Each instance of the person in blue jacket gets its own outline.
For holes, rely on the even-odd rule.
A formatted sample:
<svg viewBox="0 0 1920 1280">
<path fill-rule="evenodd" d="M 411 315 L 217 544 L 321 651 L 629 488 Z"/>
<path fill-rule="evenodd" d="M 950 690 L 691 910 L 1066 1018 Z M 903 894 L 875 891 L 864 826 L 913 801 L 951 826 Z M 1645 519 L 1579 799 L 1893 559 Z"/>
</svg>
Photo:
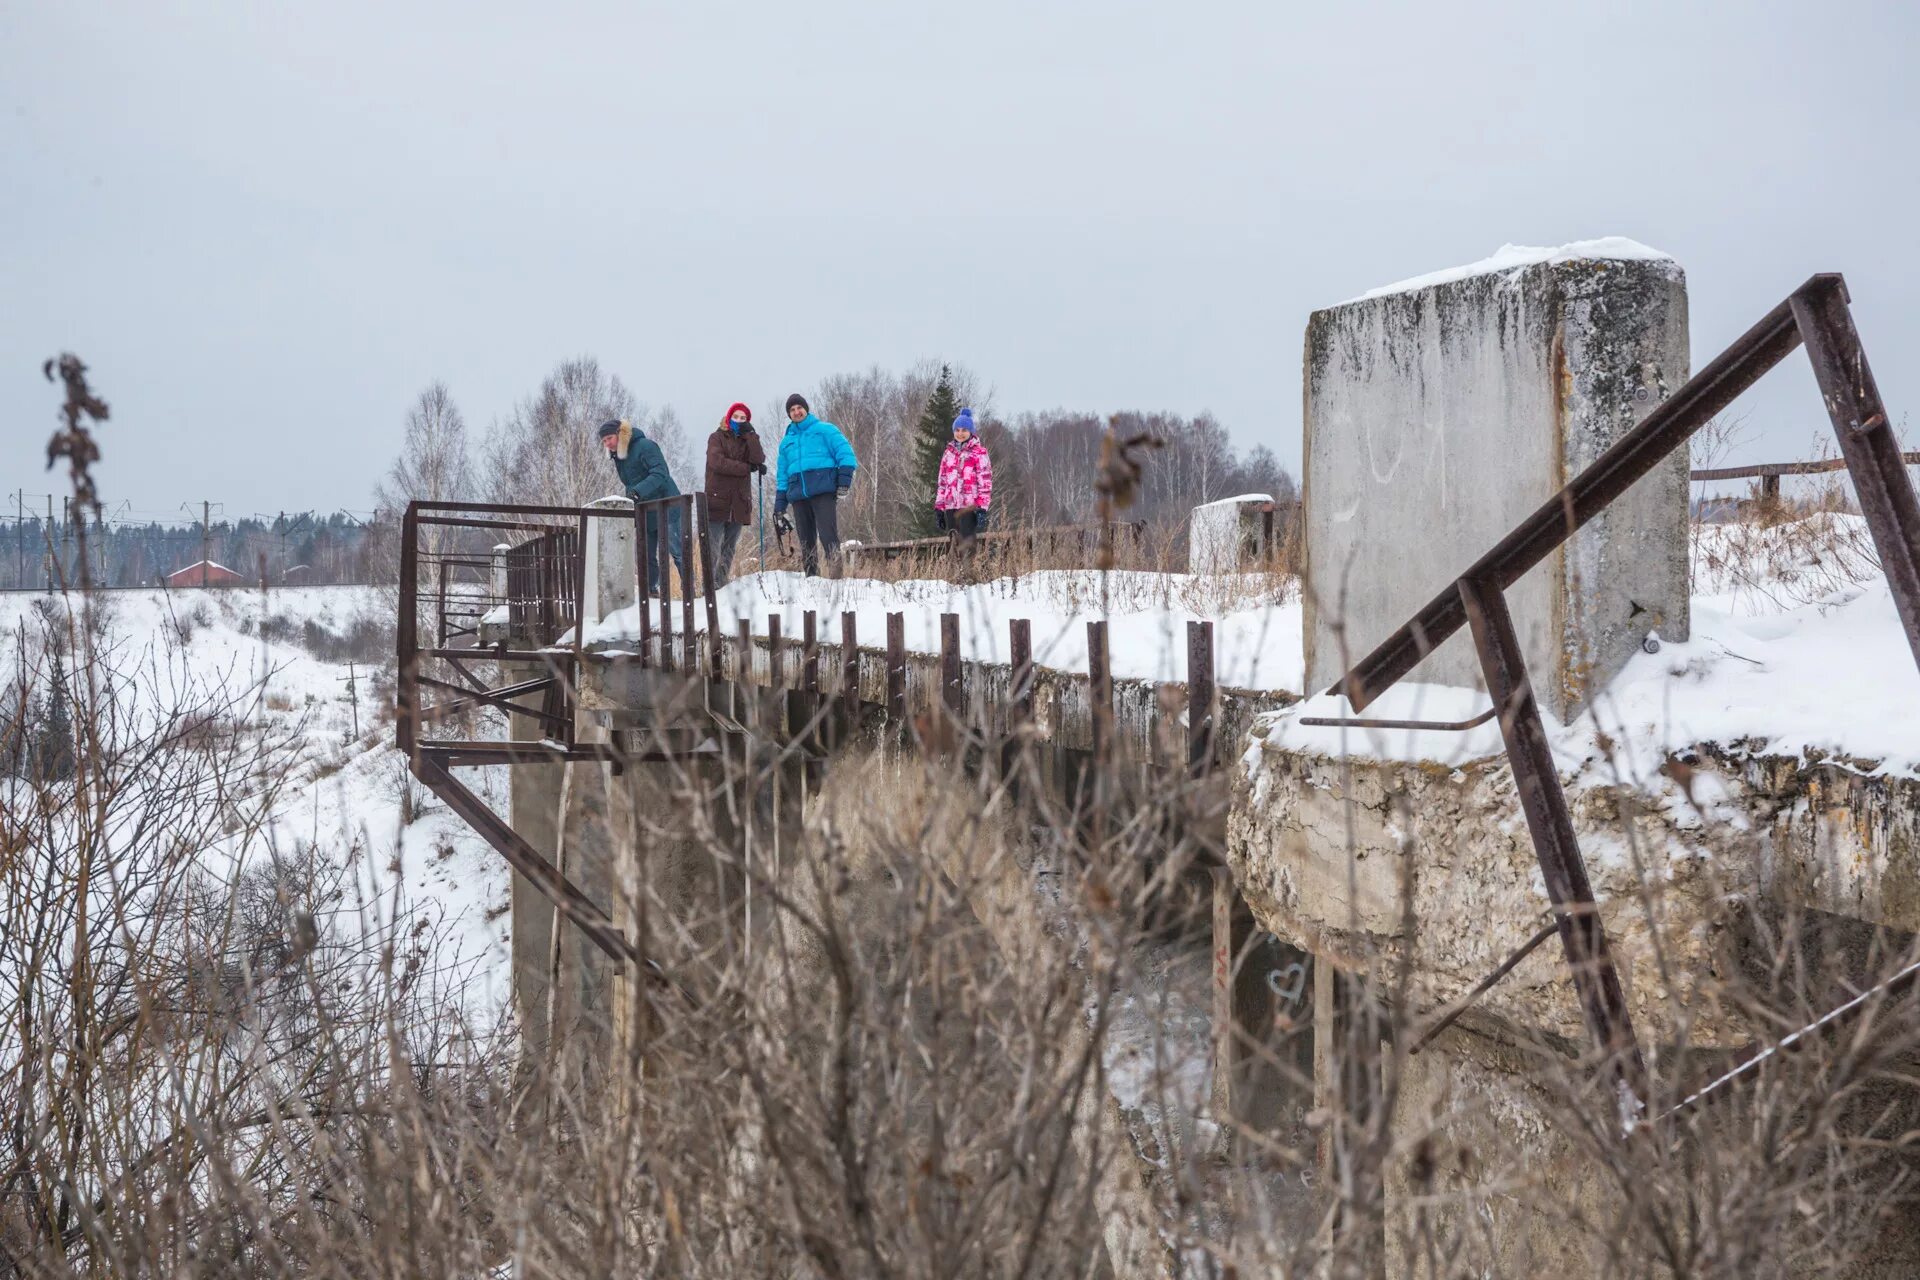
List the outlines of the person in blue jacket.
<svg viewBox="0 0 1920 1280">
<path fill-rule="evenodd" d="M 681 495 L 660 448 L 637 427 L 625 421 L 609 421 L 598 427 L 598 438 L 609 454 L 627 494 L 638 503 Z M 645 520 L 648 555 L 648 591 L 657 596 L 661 589 L 658 553 L 659 521 L 657 511 L 648 511 Z M 668 511 L 667 530 L 668 550 L 684 584 L 688 583 L 682 524 L 677 505 Z"/>
<path fill-rule="evenodd" d="M 793 524 L 799 535 L 805 574 L 817 577 L 820 564 L 815 542 L 823 547 L 831 568 L 838 561 L 837 499 L 848 492 L 857 467 L 854 451 L 839 427 L 814 416 L 805 398 L 796 392 L 785 401 L 790 425 L 781 438 L 777 453 L 775 513 L 778 520 L 791 508 Z"/>
</svg>

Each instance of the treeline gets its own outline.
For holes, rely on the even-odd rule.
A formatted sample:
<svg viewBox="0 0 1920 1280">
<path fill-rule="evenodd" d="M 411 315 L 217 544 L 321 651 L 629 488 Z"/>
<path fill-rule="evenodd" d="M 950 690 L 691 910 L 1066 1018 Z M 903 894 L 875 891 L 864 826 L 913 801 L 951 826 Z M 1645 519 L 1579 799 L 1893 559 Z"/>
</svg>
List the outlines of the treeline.
<svg viewBox="0 0 1920 1280">
<path fill-rule="evenodd" d="M 994 464 L 997 526 L 1079 524 L 1097 520 L 1096 483 L 1104 438 L 1110 428 L 1124 439 L 1146 434 L 1158 444 L 1138 451 L 1144 466 L 1134 503 L 1122 516 L 1180 530 L 1192 506 L 1241 493 L 1262 492 L 1290 501 L 1296 485 L 1269 447 L 1237 450 L 1216 418 L 1141 411 L 1107 415 L 1062 409 L 1002 416 L 993 407 L 991 392 L 972 370 L 926 361 L 900 373 L 880 369 L 832 375 L 804 391 L 817 415 L 841 426 L 860 457 L 860 477 L 840 514 L 841 535 L 873 543 L 920 534 L 933 491 L 916 463 L 916 439 L 931 436 L 944 444 L 948 424 L 926 413 L 945 377 L 954 402 L 972 407 Z M 382 513 L 398 513 L 411 498 L 575 505 L 618 491 L 617 482 L 593 433 L 599 422 L 631 419 L 660 444 L 683 491 L 694 491 L 704 482 L 704 444 L 726 399 L 717 395 L 713 421 L 683 422 L 671 407 L 652 409 L 590 357 L 561 363 L 536 391 L 482 433 L 472 433 L 444 383 L 427 388 L 406 415 L 400 452 L 375 494 Z M 784 389 L 753 411 L 771 459 L 785 426 Z"/>
<path fill-rule="evenodd" d="M 257 584 L 264 566 L 270 585 L 331 585 L 374 581 L 375 571 L 365 526 L 344 513 L 317 514 L 308 512 L 217 521 L 208 526 L 108 520 L 87 523 L 83 534 L 89 579 L 95 586 L 128 587 L 160 585 L 167 575 L 208 558 Z M 11 521 L 0 547 L 0 588 L 43 589 L 47 584 L 77 586 L 80 580 L 81 531 L 75 521 L 31 516 Z"/>
</svg>

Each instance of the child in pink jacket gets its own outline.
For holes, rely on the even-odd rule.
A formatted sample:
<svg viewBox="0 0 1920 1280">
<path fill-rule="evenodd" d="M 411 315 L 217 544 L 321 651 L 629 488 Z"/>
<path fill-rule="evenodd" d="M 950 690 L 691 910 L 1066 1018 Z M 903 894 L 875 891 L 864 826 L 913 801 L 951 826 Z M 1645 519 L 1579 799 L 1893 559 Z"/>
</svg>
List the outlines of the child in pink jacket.
<svg viewBox="0 0 1920 1280">
<path fill-rule="evenodd" d="M 936 520 L 939 526 L 966 543 L 985 527 L 992 497 L 992 468 L 987 450 L 978 438 L 971 409 L 963 408 L 952 424 L 953 438 L 942 453 L 935 495 Z"/>
</svg>

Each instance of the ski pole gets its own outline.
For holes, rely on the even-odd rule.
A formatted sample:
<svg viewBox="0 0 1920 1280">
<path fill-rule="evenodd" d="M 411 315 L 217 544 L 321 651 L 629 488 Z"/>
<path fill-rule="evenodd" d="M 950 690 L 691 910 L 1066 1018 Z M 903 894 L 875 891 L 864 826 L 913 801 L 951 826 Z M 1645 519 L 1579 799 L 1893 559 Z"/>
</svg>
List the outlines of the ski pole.
<svg viewBox="0 0 1920 1280">
<path fill-rule="evenodd" d="M 757 521 L 760 570 L 765 572 L 764 479 L 764 472 L 756 473 L 756 482 L 758 509 Z"/>
</svg>

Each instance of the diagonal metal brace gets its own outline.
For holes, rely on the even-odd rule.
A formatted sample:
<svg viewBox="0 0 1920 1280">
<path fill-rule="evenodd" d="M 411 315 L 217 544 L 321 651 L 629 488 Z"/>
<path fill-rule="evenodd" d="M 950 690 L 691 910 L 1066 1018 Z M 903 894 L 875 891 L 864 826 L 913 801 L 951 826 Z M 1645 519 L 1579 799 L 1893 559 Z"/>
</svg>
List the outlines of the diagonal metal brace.
<svg viewBox="0 0 1920 1280">
<path fill-rule="evenodd" d="M 1874 381 L 1848 307 L 1844 281 L 1835 274 L 1816 277 L 1788 299 L 1866 520 L 1916 663 L 1920 663 L 1920 508 L 1903 454 Z"/>
<path fill-rule="evenodd" d="M 1505 709 L 1499 720 L 1514 778 L 1580 1003 L 1593 1041 L 1607 1057 L 1610 1070 L 1635 1099 L 1646 1099 L 1644 1065 L 1581 854 L 1504 594 L 1491 584 L 1463 577 L 1456 587 L 1480 657 L 1487 685 L 1496 706 Z"/>
<path fill-rule="evenodd" d="M 638 966 L 642 956 L 637 948 L 598 905 L 473 792 L 454 777 L 427 751 L 416 757 L 415 771 L 420 780 L 478 833 L 555 906 L 559 913 L 582 931 L 600 950 L 615 960 Z"/>
</svg>

